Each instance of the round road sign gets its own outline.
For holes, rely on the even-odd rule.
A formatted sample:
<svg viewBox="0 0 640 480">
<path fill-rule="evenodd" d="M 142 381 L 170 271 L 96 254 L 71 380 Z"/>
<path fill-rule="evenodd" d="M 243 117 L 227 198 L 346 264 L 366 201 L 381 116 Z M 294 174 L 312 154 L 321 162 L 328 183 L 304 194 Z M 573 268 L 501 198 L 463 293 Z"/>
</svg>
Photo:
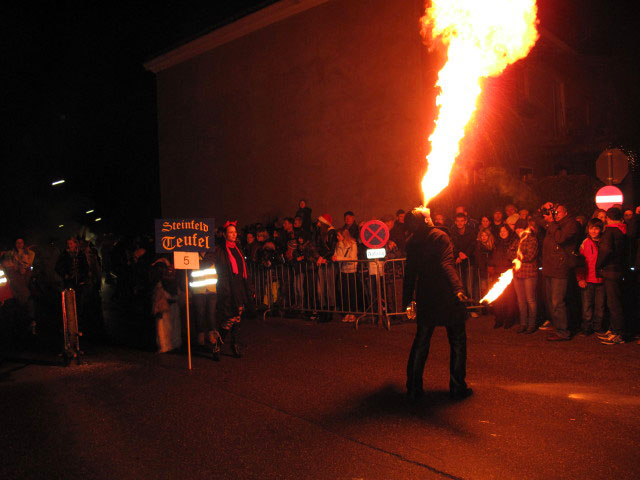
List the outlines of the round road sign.
<svg viewBox="0 0 640 480">
<path fill-rule="evenodd" d="M 364 245 L 372 249 L 384 248 L 389 239 L 389 229 L 385 223 L 379 220 L 371 220 L 364 224 L 360 232 L 360 238 Z"/>
<path fill-rule="evenodd" d="M 597 206 L 602 209 L 606 210 L 617 204 L 623 204 L 623 196 L 622 191 L 618 188 L 614 186 L 606 186 L 599 189 L 596 194 L 595 201 Z"/>
<path fill-rule="evenodd" d="M 610 185 L 621 183 L 629 171 L 629 157 L 619 149 L 609 149 L 602 152 L 596 161 L 596 174 L 601 181 Z"/>
</svg>

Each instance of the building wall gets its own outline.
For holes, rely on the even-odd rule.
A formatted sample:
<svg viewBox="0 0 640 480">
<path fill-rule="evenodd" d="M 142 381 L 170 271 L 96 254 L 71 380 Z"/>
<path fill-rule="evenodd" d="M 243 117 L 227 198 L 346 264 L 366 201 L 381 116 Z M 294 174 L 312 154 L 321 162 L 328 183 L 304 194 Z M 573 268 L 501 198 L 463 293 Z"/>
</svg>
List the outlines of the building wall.
<svg viewBox="0 0 640 480">
<path fill-rule="evenodd" d="M 329 212 L 340 225 L 344 210 L 354 210 L 359 221 L 421 204 L 420 182 L 426 168 L 425 157 L 435 118 L 435 80 L 444 59 L 424 48 L 419 33 L 419 19 L 425 9 L 423 0 L 332 0 L 325 2 L 306 0 L 318 5 L 157 72 L 160 169 L 163 216 L 187 215 L 239 220 L 243 224 L 294 214 L 299 199 L 305 198 L 316 216 Z M 529 56 L 506 70 L 499 78 L 488 79 L 475 116 L 466 132 L 455 176 L 483 166 L 501 166 L 515 175 L 529 167 L 536 177 L 552 174 L 559 163 L 567 164 L 571 156 L 582 164 L 600 151 L 599 137 L 581 126 L 587 100 L 594 97 L 593 74 L 575 69 L 579 59 L 573 51 L 545 33 Z M 587 169 L 569 164 L 573 173 L 588 173 Z"/>
<path fill-rule="evenodd" d="M 353 209 L 361 220 L 417 205 L 422 197 L 418 186 L 424 172 L 428 133 L 432 129 L 434 97 L 433 85 L 436 71 L 429 73 L 424 63 L 431 61 L 420 39 L 418 21 L 423 9 L 423 1 L 337 0 L 326 3 L 252 33 L 157 73 L 162 205 L 163 216 L 188 215 L 238 219 L 243 223 L 264 220 L 270 215 L 293 215 L 299 199 L 305 197 L 315 216 L 326 212 L 341 221 L 344 210 Z"/>
</svg>

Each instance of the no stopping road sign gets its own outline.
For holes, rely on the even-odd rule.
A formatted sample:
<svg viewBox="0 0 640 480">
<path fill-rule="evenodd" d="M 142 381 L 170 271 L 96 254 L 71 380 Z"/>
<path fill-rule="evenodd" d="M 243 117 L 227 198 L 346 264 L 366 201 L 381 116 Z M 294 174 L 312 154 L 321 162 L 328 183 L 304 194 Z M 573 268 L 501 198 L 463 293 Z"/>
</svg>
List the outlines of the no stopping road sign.
<svg viewBox="0 0 640 480">
<path fill-rule="evenodd" d="M 379 220 L 371 220 L 364 224 L 360 232 L 360 238 L 363 244 L 369 248 L 374 249 L 383 248 L 389 240 L 389 229 L 385 223 Z"/>
</svg>

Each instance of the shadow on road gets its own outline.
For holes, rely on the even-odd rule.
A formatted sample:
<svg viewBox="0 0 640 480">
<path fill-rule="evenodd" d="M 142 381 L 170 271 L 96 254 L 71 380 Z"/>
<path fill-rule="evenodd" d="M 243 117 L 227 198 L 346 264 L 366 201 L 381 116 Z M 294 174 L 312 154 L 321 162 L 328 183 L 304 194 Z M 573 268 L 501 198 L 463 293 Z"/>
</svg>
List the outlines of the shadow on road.
<svg viewBox="0 0 640 480">
<path fill-rule="evenodd" d="M 473 402 L 472 398 L 461 401 L 450 399 L 448 390 L 427 391 L 422 399 L 416 402 L 410 402 L 403 391 L 399 391 L 394 385 L 386 385 L 353 402 L 337 413 L 323 418 L 327 423 L 340 424 L 353 424 L 381 420 L 396 419 L 418 420 L 429 426 L 446 431 L 457 436 L 468 437 L 474 436 L 451 421 L 454 417 L 451 413 L 464 403 Z"/>
</svg>

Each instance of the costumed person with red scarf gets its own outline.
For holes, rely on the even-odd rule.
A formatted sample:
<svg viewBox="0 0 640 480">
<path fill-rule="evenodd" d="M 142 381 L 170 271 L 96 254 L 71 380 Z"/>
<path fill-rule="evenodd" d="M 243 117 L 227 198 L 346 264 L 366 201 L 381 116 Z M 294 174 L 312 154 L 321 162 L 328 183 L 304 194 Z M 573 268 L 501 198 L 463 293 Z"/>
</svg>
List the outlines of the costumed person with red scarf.
<svg viewBox="0 0 640 480">
<path fill-rule="evenodd" d="M 238 341 L 238 333 L 242 314 L 249 305 L 252 297 L 252 291 L 248 277 L 245 259 L 236 242 L 237 236 L 236 221 L 227 221 L 224 226 L 224 244 L 215 248 L 214 261 L 218 277 L 217 286 L 217 295 L 216 316 L 219 328 L 220 338 L 223 343 L 230 333 L 231 352 L 235 358 L 241 358 L 241 353 Z M 218 362 L 220 358 L 220 342 L 216 342 L 213 346 L 213 359 Z"/>
</svg>

